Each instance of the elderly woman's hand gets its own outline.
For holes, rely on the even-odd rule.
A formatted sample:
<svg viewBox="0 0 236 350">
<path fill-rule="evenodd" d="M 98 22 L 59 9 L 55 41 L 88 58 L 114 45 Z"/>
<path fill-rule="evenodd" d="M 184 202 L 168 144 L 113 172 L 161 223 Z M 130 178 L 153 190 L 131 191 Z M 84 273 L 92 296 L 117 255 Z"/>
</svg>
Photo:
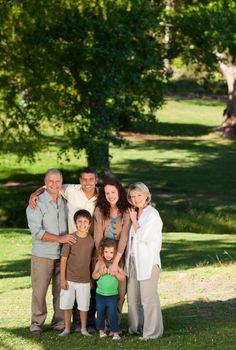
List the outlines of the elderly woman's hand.
<svg viewBox="0 0 236 350">
<path fill-rule="evenodd" d="M 135 209 L 134 208 L 130 208 L 128 209 L 131 220 L 133 222 L 137 221 L 137 213 Z"/>
<path fill-rule="evenodd" d="M 133 208 L 129 208 L 128 210 L 129 212 L 130 218 L 133 224 L 135 231 L 140 227 L 139 222 L 138 224 L 137 214 L 136 210 Z"/>
</svg>

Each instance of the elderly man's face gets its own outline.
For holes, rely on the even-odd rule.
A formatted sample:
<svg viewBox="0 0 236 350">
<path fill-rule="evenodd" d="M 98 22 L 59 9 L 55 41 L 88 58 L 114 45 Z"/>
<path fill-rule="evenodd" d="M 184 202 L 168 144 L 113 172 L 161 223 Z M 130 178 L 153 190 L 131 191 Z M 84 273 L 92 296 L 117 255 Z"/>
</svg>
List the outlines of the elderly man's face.
<svg viewBox="0 0 236 350">
<path fill-rule="evenodd" d="M 48 193 L 51 194 L 58 194 L 61 189 L 62 185 L 62 179 L 60 175 L 61 174 L 53 173 L 49 173 L 46 178 L 45 180 L 45 184 L 47 188 Z"/>
</svg>

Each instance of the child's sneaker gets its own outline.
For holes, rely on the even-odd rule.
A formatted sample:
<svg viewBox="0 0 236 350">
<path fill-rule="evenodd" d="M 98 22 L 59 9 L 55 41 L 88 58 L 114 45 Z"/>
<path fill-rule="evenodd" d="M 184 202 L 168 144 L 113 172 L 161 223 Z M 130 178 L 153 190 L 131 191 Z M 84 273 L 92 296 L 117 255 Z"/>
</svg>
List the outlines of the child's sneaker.
<svg viewBox="0 0 236 350">
<path fill-rule="evenodd" d="M 118 333 L 116 333 L 114 334 L 112 339 L 115 340 L 120 340 L 120 337 Z"/>
<path fill-rule="evenodd" d="M 100 338 L 108 337 L 107 336 L 107 334 L 102 330 L 100 330 L 99 333 Z"/>
<path fill-rule="evenodd" d="M 89 336 L 88 337 L 92 336 L 87 330 L 86 328 L 82 329 L 81 327 L 81 334 L 85 336 Z"/>
<path fill-rule="evenodd" d="M 65 329 L 64 331 L 59 334 L 60 337 L 64 337 L 69 335 L 70 333 L 71 332 Z"/>
</svg>

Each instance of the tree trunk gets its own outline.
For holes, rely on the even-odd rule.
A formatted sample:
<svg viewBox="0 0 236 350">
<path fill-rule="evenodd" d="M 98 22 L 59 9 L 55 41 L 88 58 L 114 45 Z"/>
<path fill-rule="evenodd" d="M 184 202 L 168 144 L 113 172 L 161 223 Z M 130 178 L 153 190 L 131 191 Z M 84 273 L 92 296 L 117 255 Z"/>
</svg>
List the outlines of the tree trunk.
<svg viewBox="0 0 236 350">
<path fill-rule="evenodd" d="M 228 90 L 228 97 L 227 106 L 225 110 L 224 111 L 223 116 L 225 117 L 221 125 L 215 130 L 220 131 L 221 131 L 223 137 L 236 137 L 236 61 L 234 58 L 233 61 L 232 65 L 227 66 L 224 62 L 220 62 L 220 68 L 227 82 Z"/>
<path fill-rule="evenodd" d="M 98 143 L 94 142 L 90 147 L 86 149 L 86 151 L 88 166 L 95 168 L 102 175 L 106 175 L 111 173 L 109 158 L 110 160 L 109 149 L 109 143 L 102 142 Z"/>
<path fill-rule="evenodd" d="M 85 149 L 87 157 L 88 166 L 94 167 L 102 175 L 109 174 L 111 173 L 110 168 L 109 142 L 108 135 L 109 137 L 109 120 L 105 118 L 107 116 L 106 112 L 105 103 L 102 95 L 93 95 L 90 99 L 90 122 L 91 124 L 89 133 L 92 138 L 88 143 Z"/>
</svg>

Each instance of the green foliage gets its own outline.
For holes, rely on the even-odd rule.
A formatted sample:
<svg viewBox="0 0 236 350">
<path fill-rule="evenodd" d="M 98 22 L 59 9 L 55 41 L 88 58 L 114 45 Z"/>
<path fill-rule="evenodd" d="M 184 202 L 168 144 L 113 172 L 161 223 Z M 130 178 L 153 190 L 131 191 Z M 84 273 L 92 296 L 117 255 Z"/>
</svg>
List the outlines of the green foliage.
<svg viewBox="0 0 236 350">
<path fill-rule="evenodd" d="M 63 130 L 63 137 L 66 141 L 60 148 L 65 151 L 71 148 L 78 152 L 85 148 L 89 164 L 104 169 L 109 168 L 109 144 L 121 142 L 116 132 L 120 129 L 120 121 L 123 114 L 134 115 L 139 119 L 153 113 L 154 108 L 160 106 L 163 100 L 162 92 L 167 75 L 163 66 L 163 49 L 158 39 L 159 24 L 158 19 L 163 8 L 161 3 L 140 0 L 92 1 L 88 0 L 72 1 L 23 0 L 25 1 L 3 2 L 1 14 L 1 34 L 2 38 L 0 56 L 0 83 L 3 104 L 1 118 L 2 125 L 0 129 L 1 139 L 1 147 L 5 152 L 13 151 L 22 156 L 31 156 L 48 141 L 42 122 L 48 119 L 53 128 Z"/>
<path fill-rule="evenodd" d="M 236 20 L 236 10 L 235 1 L 214 0 L 216 1 L 207 1 L 187 2 L 180 8 L 177 7 L 173 10 L 168 10 L 166 19 L 170 26 L 170 56 L 176 57 L 180 52 L 186 62 L 191 61 L 202 67 L 201 69 L 206 71 L 210 74 L 214 70 L 218 69 L 216 52 L 227 54 L 230 58 L 236 56 L 236 36 L 235 32 Z"/>
</svg>

